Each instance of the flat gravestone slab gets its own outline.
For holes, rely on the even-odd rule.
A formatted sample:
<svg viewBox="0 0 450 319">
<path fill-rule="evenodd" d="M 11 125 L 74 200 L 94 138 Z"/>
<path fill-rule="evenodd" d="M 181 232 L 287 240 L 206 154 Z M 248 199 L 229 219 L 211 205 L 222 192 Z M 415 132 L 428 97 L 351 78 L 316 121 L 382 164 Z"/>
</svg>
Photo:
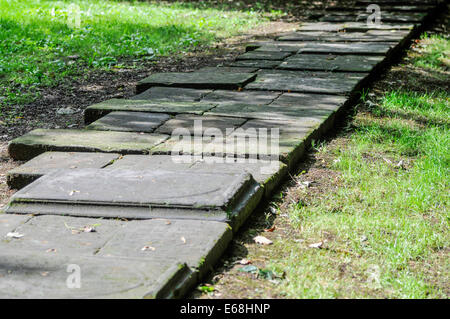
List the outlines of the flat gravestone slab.
<svg viewBox="0 0 450 319">
<path fill-rule="evenodd" d="M 34 251 L 20 252 L 9 250 L 0 250 L 0 257 L 2 261 L 0 268 L 0 297 L 10 299 L 14 298 L 51 299 L 110 298 L 181 298 L 195 283 L 196 278 L 190 269 L 182 263 L 172 261 L 158 262 L 127 258 L 84 257 L 55 255 Z M 77 265 L 81 271 L 81 289 L 68 288 L 67 282 L 70 271 L 74 271 Z"/>
<path fill-rule="evenodd" d="M 177 102 L 194 102 L 198 101 L 212 91 L 210 90 L 202 90 L 183 88 L 159 87 L 153 87 L 129 99 L 136 100 L 149 100 L 154 101 Z"/>
<path fill-rule="evenodd" d="M 332 71 L 361 72 L 369 72 L 377 65 L 385 59 L 381 56 L 344 55 L 302 54 L 296 54 L 280 64 L 279 69 L 296 70 L 309 70 Z"/>
<path fill-rule="evenodd" d="M 129 154 L 147 154 L 151 148 L 159 144 L 168 138 L 168 136 L 159 134 L 144 134 L 124 132 L 113 132 L 86 130 L 42 129 L 36 129 L 21 137 L 17 138 L 10 142 L 8 149 L 9 154 L 13 159 L 20 160 L 28 160 L 38 155 L 47 151 L 82 152 L 99 152 Z"/>
<path fill-rule="evenodd" d="M 201 101 L 205 103 L 220 104 L 234 104 L 238 103 L 249 104 L 269 104 L 279 96 L 281 92 L 269 92 L 247 91 L 233 91 L 217 90 L 209 94 Z"/>
<path fill-rule="evenodd" d="M 406 30 L 370 30 L 366 32 L 325 32 L 327 31 L 293 32 L 278 38 L 278 41 L 309 41 L 332 42 L 398 42 L 400 41 L 409 35 L 410 31 Z"/>
<path fill-rule="evenodd" d="M 412 30 L 415 25 L 408 23 L 400 23 L 394 24 L 386 23 L 382 23 L 378 25 L 369 25 L 364 22 L 348 22 L 344 23 L 322 22 L 314 22 L 312 23 L 302 23 L 300 27 L 297 31 L 333 31 L 360 32 L 364 32 L 368 30 Z"/>
<path fill-rule="evenodd" d="M 290 53 L 286 52 L 276 52 L 272 51 L 266 52 L 256 51 L 252 51 L 241 55 L 237 57 L 237 60 L 282 60 L 290 56 Z"/>
<path fill-rule="evenodd" d="M 200 116 L 181 114 L 170 120 L 156 130 L 157 133 L 173 135 L 177 132 L 181 134 L 188 133 L 192 135 L 202 136 L 206 132 L 209 134 L 214 134 L 217 130 L 223 134 L 228 130 L 233 130 L 244 123 L 246 119 L 242 119 L 230 117 L 208 116 Z"/>
<path fill-rule="evenodd" d="M 32 216 L 26 215 L 16 215 L 6 214 L 0 213 L 0 243 L 4 240 L 5 240 L 7 234 L 11 232 L 15 232 L 17 228 L 28 221 L 31 217 Z"/>
<path fill-rule="evenodd" d="M 184 155 L 186 156 L 155 155 L 126 155 L 109 166 L 104 169 L 120 169 L 143 170 L 159 170 L 182 171 L 190 170 L 215 174 L 216 173 L 240 173 L 245 172 L 251 174 L 255 180 L 257 182 L 264 186 L 265 195 L 269 197 L 274 188 L 282 181 L 287 172 L 286 166 L 280 162 L 259 160 L 253 162 L 246 159 L 238 158 L 209 157 Z"/>
<path fill-rule="evenodd" d="M 173 115 L 180 113 L 202 114 L 206 111 L 216 106 L 215 104 L 210 104 L 195 102 L 188 102 L 184 101 L 176 102 L 161 101 L 141 100 L 112 99 L 87 107 L 84 113 L 84 118 L 86 125 L 114 111 L 139 112 L 164 113 Z"/>
<path fill-rule="evenodd" d="M 151 133 L 165 122 L 170 119 L 170 115 L 159 113 L 130 112 L 129 112 L 112 112 L 87 126 L 86 129 L 109 131 L 140 132 Z"/>
<path fill-rule="evenodd" d="M 395 46 L 391 43 L 379 42 L 375 43 L 361 42 L 339 43 L 304 42 L 292 43 L 281 42 L 281 44 L 266 44 L 255 50 L 267 51 L 268 50 L 284 50 L 285 47 L 290 46 L 294 49 L 298 49 L 297 53 L 320 53 L 343 54 L 355 54 L 378 55 L 385 55 Z"/>
<path fill-rule="evenodd" d="M 187 171 L 121 170 L 86 169 L 74 171 L 60 171 L 46 175 L 14 194 L 9 205 L 6 209 L 5 213 L 24 213 L 118 218 L 137 219 L 165 218 L 184 219 L 197 219 L 223 221 L 230 221 L 234 224 L 243 222 L 259 200 L 261 195 L 261 189 L 249 174 L 221 174 L 195 173 Z"/>
<path fill-rule="evenodd" d="M 303 72 L 288 73 L 287 71 L 283 72 L 266 73 L 260 73 L 255 81 L 246 86 L 246 89 L 264 90 L 275 91 L 275 90 L 308 93 L 341 94 L 348 94 L 357 88 L 359 83 L 367 76 L 367 73 L 329 73 L 323 74 Z"/>
<path fill-rule="evenodd" d="M 269 68 L 274 68 L 279 65 L 282 61 L 270 60 L 238 60 L 240 61 L 236 61 L 228 63 L 227 65 L 234 67 L 251 67 L 259 69 L 264 68 L 262 69 Z"/>
<path fill-rule="evenodd" d="M 5 250 L 12 249 L 19 254 L 24 251 L 30 251 L 39 252 L 43 255 L 64 256 L 100 256 L 112 258 L 125 258 L 142 259 L 164 263 L 168 261 L 180 261 L 195 270 L 204 270 L 211 267 L 224 251 L 231 239 L 232 233 L 229 226 L 225 223 L 196 220 L 177 220 L 159 219 L 132 221 L 119 221 L 119 220 L 46 215 L 33 217 L 27 223 L 17 227 L 15 231 L 23 235 L 21 238 L 11 238 L 0 241 L 0 249 Z M 142 248 L 151 246 L 153 248 L 148 250 Z M 10 215 L 8 216 L 27 217 L 18 215 Z"/>
<path fill-rule="evenodd" d="M 226 72 L 245 73 L 252 73 L 256 72 L 259 68 L 247 67 L 241 67 L 223 66 L 219 66 L 217 67 L 205 67 L 198 70 L 196 71 L 199 72 Z"/>
<path fill-rule="evenodd" d="M 7 182 L 9 187 L 15 189 L 19 189 L 24 187 L 44 175 L 59 169 L 72 169 L 95 168 L 103 168 L 114 160 L 118 158 L 120 154 L 98 153 L 72 152 L 46 152 L 36 157 L 24 164 L 8 172 L 7 177 Z"/>
<path fill-rule="evenodd" d="M 365 22 L 372 13 L 362 12 L 355 13 L 353 12 L 338 12 L 334 13 L 327 14 L 320 18 L 319 21 L 330 22 L 353 22 L 351 21 L 360 22 Z M 383 11 L 382 16 L 382 22 L 405 23 L 405 22 L 412 23 L 420 22 L 424 19 L 425 15 L 424 13 L 410 13 L 404 14 L 398 13 L 394 13 Z"/>
<path fill-rule="evenodd" d="M 245 85 L 254 79 L 255 75 L 251 73 L 212 72 L 194 72 L 190 73 L 156 73 L 140 81 L 137 86 L 137 92 L 141 92 L 153 86 L 160 86 L 179 87 L 203 89 L 236 89 Z"/>
</svg>

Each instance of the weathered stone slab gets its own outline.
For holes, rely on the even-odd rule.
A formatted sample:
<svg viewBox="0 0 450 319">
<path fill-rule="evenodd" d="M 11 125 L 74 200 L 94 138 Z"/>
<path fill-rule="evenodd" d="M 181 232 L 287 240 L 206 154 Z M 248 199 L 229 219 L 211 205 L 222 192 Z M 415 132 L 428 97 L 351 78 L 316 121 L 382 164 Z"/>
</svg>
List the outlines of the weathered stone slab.
<svg viewBox="0 0 450 319">
<path fill-rule="evenodd" d="M 151 148 L 167 139 L 169 136 L 158 134 L 144 134 L 124 132 L 113 132 L 86 130 L 42 129 L 36 129 L 21 137 L 17 138 L 10 142 L 8 149 L 9 154 L 13 159 L 20 160 L 28 160 L 38 155 L 47 151 L 82 152 L 99 152 L 129 154 L 147 154 Z"/>
<path fill-rule="evenodd" d="M 187 265 L 170 260 L 164 262 L 139 259 L 123 258 L 87 257 L 46 254 L 39 251 L 25 251 L 20 253 L 9 249 L 1 249 L 0 256 L 2 262 L 0 266 L 0 297 L 9 299 L 16 298 L 50 299 L 109 298 L 179 298 L 189 291 L 197 279 Z M 68 288 L 67 282 L 71 273 L 77 265 L 81 271 L 81 289 Z"/>
<path fill-rule="evenodd" d="M 60 171 L 46 175 L 13 195 L 9 206 L 5 209 L 6 213 L 23 213 L 98 217 L 137 219 L 166 218 L 229 221 L 237 228 L 247 217 L 261 198 L 261 190 L 259 186 L 249 174 L 213 174 L 184 171 L 168 171 L 111 169 L 107 170 L 99 169 L 86 169 L 73 171 Z"/>
<path fill-rule="evenodd" d="M 47 174 L 59 169 L 72 169 L 95 168 L 102 168 L 106 166 L 114 160 L 118 158 L 120 154 L 98 153 L 72 152 L 46 152 L 36 157 L 24 164 L 8 172 L 7 177 L 7 182 L 9 187 L 15 189 L 20 189 L 46 174 Z"/>
<path fill-rule="evenodd" d="M 245 122 L 245 119 L 242 119 L 230 117 L 208 116 L 200 116 L 181 114 L 170 120 L 156 130 L 157 133 L 173 135 L 171 134 L 178 132 L 181 134 L 187 134 L 201 136 L 206 132 L 213 135 L 216 130 L 225 134 L 226 130 L 232 130 Z"/>
<path fill-rule="evenodd" d="M 218 104 L 234 104 L 238 103 L 247 104 L 269 104 L 279 96 L 281 92 L 269 92 L 247 91 L 233 91 L 217 90 L 209 94 L 201 101 L 205 103 Z"/>
<path fill-rule="evenodd" d="M 336 12 L 334 13 L 327 14 L 320 18 L 319 21 L 330 22 L 366 22 L 368 18 L 372 13 L 362 12 Z M 408 13 L 406 14 L 386 12 L 387 11 L 383 10 L 382 17 L 382 22 L 404 23 L 406 22 L 411 23 L 415 23 L 423 21 L 425 14 L 423 13 Z"/>
<path fill-rule="evenodd" d="M 284 93 L 269 105 L 274 106 L 288 106 L 301 108 L 308 109 L 321 109 L 333 111 L 336 111 L 344 105 L 347 100 L 347 98 L 343 96 L 332 95 L 318 94 L 312 94 L 290 93 Z"/>
<path fill-rule="evenodd" d="M 11 232 L 15 232 L 17 228 L 28 221 L 31 217 L 32 216 L 26 215 L 16 215 L 6 214 L 0 213 L 0 243 L 4 240 L 5 240 L 7 234 Z"/>
<path fill-rule="evenodd" d="M 296 70 L 309 70 L 332 71 L 363 72 L 371 72 L 378 64 L 384 60 L 384 56 L 373 56 L 351 55 L 335 55 L 327 54 L 329 55 L 319 54 L 296 54 L 280 64 L 279 69 Z"/>
<path fill-rule="evenodd" d="M 214 72 L 203 72 L 181 73 L 177 73 L 156 73 L 140 81 L 137 86 L 137 92 L 139 93 L 153 86 L 159 86 L 180 87 L 202 89 L 236 89 L 245 85 L 254 79 L 255 75 L 251 73 Z"/>
<path fill-rule="evenodd" d="M 173 157 L 169 155 L 126 155 L 109 166 L 105 169 L 158 170 L 179 171 L 189 170 L 194 171 L 205 172 L 213 174 L 219 173 L 241 173 L 245 172 L 250 174 L 254 177 L 255 181 L 261 184 L 264 188 L 265 196 L 269 197 L 274 189 L 280 184 L 287 172 L 286 164 L 276 161 L 259 160 L 252 162 L 246 159 L 238 158 L 209 157 L 197 156 L 189 156 L 189 155 Z"/>
<path fill-rule="evenodd" d="M 172 115 L 181 113 L 202 114 L 206 111 L 216 106 L 215 104 L 210 104 L 195 102 L 187 102 L 185 101 L 175 102 L 139 100 L 132 100 L 112 99 L 88 107 L 84 112 L 85 123 L 88 124 L 102 117 L 111 112 L 115 111 L 138 112 L 167 113 Z"/>
<path fill-rule="evenodd" d="M 252 73 L 256 72 L 259 68 L 247 67 L 241 67 L 223 66 L 219 66 L 217 67 L 205 67 L 198 70 L 196 71 L 199 72 L 226 72 L 245 73 Z"/>
<path fill-rule="evenodd" d="M 389 4 L 391 5 L 383 5 L 383 8 L 387 9 L 387 11 L 392 12 L 428 12 L 435 6 L 422 4 L 420 5 L 395 5 Z M 348 7 L 336 6 L 329 7 L 325 10 L 330 11 L 345 11 L 352 10 L 354 11 L 365 12 L 367 8 L 367 5 L 363 6 L 359 5 L 358 5 L 350 7 L 349 5 Z"/>
<path fill-rule="evenodd" d="M 257 51 L 251 51 L 237 57 L 237 60 L 269 60 L 267 61 L 274 60 L 283 60 L 289 56 L 292 55 L 288 52 L 277 52 L 271 51 L 267 52 Z"/>
<path fill-rule="evenodd" d="M 407 37 L 410 32 L 409 30 L 370 30 L 366 32 L 337 32 L 315 31 L 293 32 L 282 36 L 278 38 L 278 41 L 310 41 L 333 42 L 399 42 L 406 37 Z"/>
<path fill-rule="evenodd" d="M 319 73 L 312 73 L 297 71 L 292 71 L 296 73 L 282 72 L 281 70 L 278 72 L 268 73 L 260 73 L 257 78 L 256 81 L 246 86 L 246 89 L 265 90 L 275 91 L 273 90 L 307 93 L 343 94 L 347 94 L 358 88 L 358 84 L 367 76 L 367 73 L 327 73 L 323 74 Z"/>
<path fill-rule="evenodd" d="M 233 67 L 250 67 L 259 69 L 263 68 L 263 69 L 267 68 L 269 69 L 273 68 L 277 66 L 281 63 L 281 61 L 267 60 L 242 60 L 238 61 L 235 61 L 227 64 L 228 66 Z"/>
<path fill-rule="evenodd" d="M 95 130 L 112 131 L 135 132 L 140 132 L 151 133 L 165 122 L 170 119 L 170 115 L 159 113 L 130 112 L 112 112 L 92 123 L 85 128 Z"/>
<path fill-rule="evenodd" d="M 310 23 L 302 23 L 298 31 L 331 31 L 360 32 L 364 32 L 368 30 L 412 30 L 415 25 L 410 23 L 398 23 L 394 24 L 386 23 L 382 23 L 379 25 L 369 25 L 364 22 L 349 22 L 343 23 L 321 22 L 314 22 Z"/>
<path fill-rule="evenodd" d="M 159 87 L 153 87 L 129 99 L 136 100 L 149 100 L 153 101 L 176 102 L 194 102 L 199 101 L 205 96 L 213 90 L 203 90 L 183 88 Z"/>
</svg>

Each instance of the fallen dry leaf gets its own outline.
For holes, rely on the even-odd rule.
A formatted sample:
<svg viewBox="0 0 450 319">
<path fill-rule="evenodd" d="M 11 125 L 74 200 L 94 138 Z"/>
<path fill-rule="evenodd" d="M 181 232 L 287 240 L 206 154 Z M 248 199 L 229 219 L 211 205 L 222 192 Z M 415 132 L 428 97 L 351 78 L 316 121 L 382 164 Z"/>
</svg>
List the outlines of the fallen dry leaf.
<svg viewBox="0 0 450 319">
<path fill-rule="evenodd" d="M 24 235 L 25 234 L 21 234 L 17 232 L 9 232 L 6 236 L 6 237 L 11 238 L 18 239 L 23 237 Z"/>
<path fill-rule="evenodd" d="M 186 241 L 185 237 L 182 237 L 180 238 L 184 245 L 185 243 L 186 245 Z"/>
<path fill-rule="evenodd" d="M 271 228 L 265 229 L 263 230 L 266 232 L 273 232 L 276 228 L 276 226 L 272 226 Z"/>
<path fill-rule="evenodd" d="M 273 244 L 273 242 L 267 238 L 263 236 L 257 236 L 253 238 L 256 243 L 258 244 L 265 245 L 269 245 Z"/>
<path fill-rule="evenodd" d="M 252 261 L 244 258 L 245 259 L 241 259 L 241 260 L 237 262 L 242 265 L 247 265 L 252 264 Z"/>
<path fill-rule="evenodd" d="M 146 251 L 150 250 L 151 251 L 155 251 L 156 249 L 156 248 L 149 246 L 145 246 L 140 250 L 142 251 Z"/>
<path fill-rule="evenodd" d="M 320 242 L 312 244 L 309 245 L 310 248 L 318 248 L 318 249 L 322 247 L 323 245 L 323 241 Z"/>
<path fill-rule="evenodd" d="M 56 252 L 56 249 L 55 248 L 51 248 L 51 249 L 46 250 L 47 253 L 54 252 Z"/>
</svg>

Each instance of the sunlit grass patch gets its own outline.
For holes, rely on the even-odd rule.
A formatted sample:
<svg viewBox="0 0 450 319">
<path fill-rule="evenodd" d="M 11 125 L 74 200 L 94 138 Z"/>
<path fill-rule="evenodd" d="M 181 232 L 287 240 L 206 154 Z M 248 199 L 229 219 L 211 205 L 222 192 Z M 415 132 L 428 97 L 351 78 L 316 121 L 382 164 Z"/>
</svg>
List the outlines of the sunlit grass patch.
<svg viewBox="0 0 450 319">
<path fill-rule="evenodd" d="M 414 58 L 414 65 L 418 67 L 441 70 L 439 69 L 446 69 L 450 68 L 450 39 L 441 35 L 429 35 L 425 32 L 422 36 L 421 41 L 418 48 L 420 51 L 420 55 Z"/>
</svg>

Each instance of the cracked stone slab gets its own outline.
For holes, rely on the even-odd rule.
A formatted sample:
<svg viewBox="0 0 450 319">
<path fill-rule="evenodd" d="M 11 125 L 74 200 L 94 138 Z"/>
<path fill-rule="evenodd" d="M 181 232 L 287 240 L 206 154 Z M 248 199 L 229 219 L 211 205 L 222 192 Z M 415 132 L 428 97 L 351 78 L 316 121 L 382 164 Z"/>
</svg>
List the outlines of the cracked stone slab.
<svg viewBox="0 0 450 319">
<path fill-rule="evenodd" d="M 211 90 L 204 90 L 184 88 L 160 87 L 153 87 L 129 99 L 136 100 L 149 100 L 153 101 L 176 102 L 195 102 L 200 101 L 203 97 L 213 91 Z"/>
<path fill-rule="evenodd" d="M 235 91 L 217 90 L 209 94 L 201 101 L 205 103 L 220 104 L 234 104 L 238 103 L 249 104 L 269 104 L 279 96 L 281 92 L 269 92 L 247 91 Z"/>
<path fill-rule="evenodd" d="M 278 71 L 259 73 L 257 79 L 252 83 L 246 86 L 246 89 L 254 90 L 285 91 L 305 93 L 343 94 L 348 94 L 355 90 L 363 79 L 369 74 L 365 73 L 322 73 L 316 72 L 316 73 L 297 71 L 285 71 L 282 70 Z"/>
<path fill-rule="evenodd" d="M 86 129 L 108 131 L 137 132 L 151 133 L 165 122 L 170 119 L 169 115 L 161 113 L 128 112 L 122 112 L 112 112 L 108 114 L 87 126 Z"/>
<path fill-rule="evenodd" d="M 149 153 L 150 149 L 166 140 L 169 136 L 158 134 L 144 134 L 125 132 L 99 131 L 87 130 L 54 129 L 37 129 L 11 141 L 8 146 L 9 155 L 14 159 L 19 160 L 28 160 L 38 155 L 47 151 L 80 152 L 98 152 L 128 154 L 144 154 Z"/>
<path fill-rule="evenodd" d="M 217 130 L 223 134 L 228 130 L 233 130 L 244 123 L 245 119 L 234 118 L 232 117 L 208 116 L 198 116 L 185 114 L 181 114 L 170 120 L 156 130 L 157 133 L 173 135 L 171 134 L 185 134 L 202 136 L 205 132 L 209 132 L 209 134 L 214 134 Z"/>
<path fill-rule="evenodd" d="M 274 68 L 279 65 L 282 61 L 270 60 L 239 60 L 227 64 L 228 66 L 233 67 L 251 67 L 259 69 L 263 68 L 265 69 L 266 68 L 271 69 L 269 68 Z"/>
<path fill-rule="evenodd" d="M 195 275 L 187 265 L 171 260 L 165 262 L 126 258 L 109 258 L 96 256 L 92 257 L 53 255 L 49 254 L 45 255 L 37 251 L 26 251 L 19 253 L 13 250 L 0 250 L 0 258 L 2 262 L 0 266 L 0 297 L 9 299 L 18 298 L 46 299 L 115 298 L 179 298 L 189 291 L 197 279 Z M 68 288 L 67 282 L 70 275 L 75 269 L 80 269 L 81 275 L 81 289 Z"/>
<path fill-rule="evenodd" d="M 308 41 L 331 42 L 399 42 L 410 34 L 410 30 L 370 30 L 366 32 L 335 32 L 317 31 L 293 32 L 282 36 L 278 38 L 278 41 Z"/>
<path fill-rule="evenodd" d="M 370 30 L 412 30 L 416 25 L 409 23 L 400 23 L 394 24 L 386 23 L 382 23 L 379 25 L 368 25 L 364 22 L 349 22 L 343 23 L 321 22 L 314 22 L 310 23 L 302 23 L 300 27 L 297 31 L 331 31 L 360 32 L 364 32 Z"/>
<path fill-rule="evenodd" d="M 257 51 L 251 51 L 237 57 L 237 60 L 283 60 L 289 56 L 290 56 L 290 53 L 286 52 L 277 52 L 271 51 L 267 52 Z"/>
<path fill-rule="evenodd" d="M 156 73 L 140 81 L 137 85 L 137 92 L 141 92 L 153 86 L 159 86 L 180 87 L 202 89 L 238 89 L 253 80 L 256 74 L 248 73 L 216 72 L 202 72 L 178 73 L 172 72 L 174 73 Z"/>
<path fill-rule="evenodd" d="M 262 194 L 262 189 L 249 174 L 214 174 L 184 171 L 165 171 L 113 169 L 85 169 L 73 171 L 59 171 L 46 175 L 14 194 L 5 212 L 14 214 L 59 215 L 137 219 L 167 218 L 184 219 L 212 220 L 231 223 L 238 228 L 251 212 L 259 201 Z"/>
<path fill-rule="evenodd" d="M 259 68 L 249 67 L 243 67 L 223 66 L 219 66 L 217 67 L 205 67 L 198 70 L 196 71 L 199 72 L 226 72 L 245 73 L 252 73 L 256 72 Z"/>
<path fill-rule="evenodd" d="M 270 161 L 260 160 L 252 161 L 240 158 L 233 158 L 192 156 L 186 155 L 173 157 L 169 155 L 126 155 L 109 166 L 105 169 L 157 170 L 180 171 L 188 170 L 215 174 L 216 173 L 241 173 L 245 172 L 251 174 L 256 182 L 260 183 L 264 188 L 265 196 L 269 197 L 274 189 L 279 185 L 287 173 L 287 169 L 286 165 L 278 161 Z"/>
<path fill-rule="evenodd" d="M 378 64 L 384 60 L 384 56 L 373 56 L 351 55 L 334 55 L 330 54 L 326 55 L 320 54 L 296 54 L 280 64 L 279 69 L 296 70 L 308 70 L 331 71 L 362 72 L 369 72 L 375 68 Z"/>
<path fill-rule="evenodd" d="M 59 169 L 72 169 L 95 168 L 103 168 L 120 156 L 119 154 L 101 153 L 69 152 L 46 152 L 36 157 L 35 157 L 26 163 L 8 172 L 7 177 L 7 182 L 9 187 L 15 189 L 20 189 L 46 174 L 47 174 Z"/>
<path fill-rule="evenodd" d="M 172 115 L 182 113 L 188 113 L 201 115 L 206 111 L 216 106 L 216 104 L 210 104 L 198 102 L 193 102 L 181 101 L 177 102 L 163 101 L 138 100 L 112 99 L 87 107 L 84 113 L 84 119 L 86 124 L 90 124 L 91 122 L 95 121 L 111 112 L 115 111 L 138 112 L 165 113 Z"/>
</svg>

